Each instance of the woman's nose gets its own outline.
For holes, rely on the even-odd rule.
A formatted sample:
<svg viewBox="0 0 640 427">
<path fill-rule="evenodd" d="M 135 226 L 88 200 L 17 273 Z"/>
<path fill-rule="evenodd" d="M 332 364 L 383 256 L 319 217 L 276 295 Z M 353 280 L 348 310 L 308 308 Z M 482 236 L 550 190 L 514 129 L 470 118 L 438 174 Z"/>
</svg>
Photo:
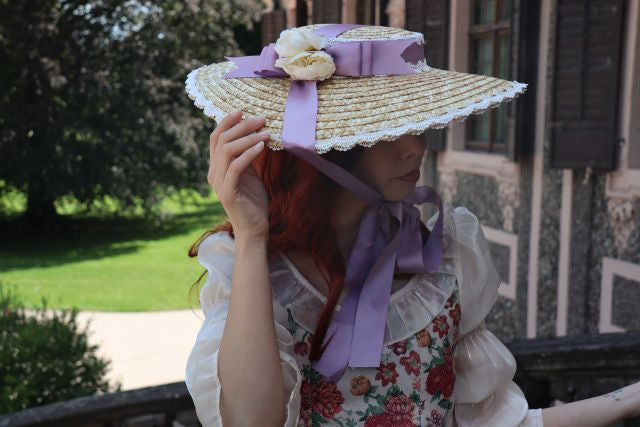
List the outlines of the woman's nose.
<svg viewBox="0 0 640 427">
<path fill-rule="evenodd" d="M 419 156 L 423 155 L 426 148 L 426 141 L 422 135 L 405 135 L 398 141 L 397 147 L 401 158 L 407 158 Z"/>
</svg>

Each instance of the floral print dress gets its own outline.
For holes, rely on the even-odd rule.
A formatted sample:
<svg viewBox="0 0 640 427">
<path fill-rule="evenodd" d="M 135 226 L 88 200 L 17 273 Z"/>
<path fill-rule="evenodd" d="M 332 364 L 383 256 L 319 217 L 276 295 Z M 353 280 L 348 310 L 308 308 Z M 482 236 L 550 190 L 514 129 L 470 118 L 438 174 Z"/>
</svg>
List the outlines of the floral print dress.
<svg viewBox="0 0 640 427">
<path fill-rule="evenodd" d="M 444 227 L 445 249 L 441 265 L 437 272 L 414 275 L 408 282 L 391 293 L 380 365 L 374 368 L 347 368 L 338 382 L 330 381 L 312 367 L 309 358 L 310 341 L 326 298 L 313 287 L 283 253 L 270 258 L 270 273 L 273 297 L 274 321 L 285 389 L 287 395 L 285 427 L 310 426 L 377 427 L 444 426 L 448 427 L 497 426 L 542 427 L 541 410 L 529 408 L 521 389 L 512 380 L 517 367 L 512 354 L 486 326 L 484 320 L 496 301 L 500 278 L 493 264 L 487 243 L 476 216 L 467 209 L 444 203 Z M 218 376 L 218 356 L 228 311 L 234 262 L 234 241 L 225 231 L 209 235 L 200 242 L 197 261 L 208 270 L 207 279 L 200 292 L 200 301 L 205 318 L 188 359 L 185 371 L 185 382 L 202 426 L 223 426 L 219 408 L 222 385 Z M 436 214 L 425 223 L 430 230 L 438 219 Z M 260 367 L 256 367 L 256 376 L 260 376 Z"/>
<path fill-rule="evenodd" d="M 455 374 L 453 357 L 459 333 L 460 308 L 457 289 L 448 299 L 441 313 L 429 324 L 410 337 L 384 347 L 379 368 L 348 368 L 337 383 L 329 380 L 312 368 L 308 358 L 311 334 L 298 325 L 289 311 L 288 328 L 294 339 L 294 353 L 304 375 L 301 387 L 301 408 L 299 425 L 307 427 L 318 426 L 331 422 L 341 426 L 350 427 L 362 425 L 366 427 L 382 427 L 443 426 L 448 424 L 454 401 Z"/>
</svg>

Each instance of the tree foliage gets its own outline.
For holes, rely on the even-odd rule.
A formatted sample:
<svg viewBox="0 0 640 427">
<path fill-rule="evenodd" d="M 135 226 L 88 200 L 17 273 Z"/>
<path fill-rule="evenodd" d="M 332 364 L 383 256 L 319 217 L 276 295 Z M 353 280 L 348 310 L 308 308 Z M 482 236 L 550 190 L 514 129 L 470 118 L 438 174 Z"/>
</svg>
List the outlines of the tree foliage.
<svg viewBox="0 0 640 427">
<path fill-rule="evenodd" d="M 177 188 L 205 189 L 208 158 L 208 136 L 215 122 L 205 119 L 201 111 L 195 108 L 184 92 L 184 84 L 188 71 L 201 65 L 224 60 L 223 56 L 248 54 L 237 46 L 236 35 L 257 38 L 256 24 L 263 6 L 259 0 L 230 1 L 222 0 L 148 1 L 134 0 L 0 0 L 0 156 L 0 198 L 7 189 L 16 188 L 27 193 L 27 218 L 34 224 L 55 223 L 54 199 L 71 194 L 86 207 L 107 195 L 120 202 L 124 211 L 139 205 L 149 212 L 164 194 Z"/>
</svg>

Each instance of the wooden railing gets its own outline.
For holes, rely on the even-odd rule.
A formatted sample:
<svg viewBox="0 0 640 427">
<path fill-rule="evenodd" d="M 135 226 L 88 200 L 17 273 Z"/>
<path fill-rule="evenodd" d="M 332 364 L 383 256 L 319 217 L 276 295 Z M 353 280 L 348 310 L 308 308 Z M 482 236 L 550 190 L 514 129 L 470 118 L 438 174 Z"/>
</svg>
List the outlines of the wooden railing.
<svg viewBox="0 0 640 427">
<path fill-rule="evenodd" d="M 134 427 L 164 426 L 169 427 L 192 427 L 201 426 L 196 417 L 192 400 L 183 381 L 168 384 L 118 392 L 77 398 L 66 401 L 32 408 L 6 415 L 0 417 L 0 427 L 44 426 L 85 427 L 117 427 L 121 426 Z"/>
<path fill-rule="evenodd" d="M 571 337 L 548 340 L 517 340 L 506 344 L 515 357 L 518 365 L 515 381 L 523 389 L 532 408 L 550 406 L 555 399 L 567 402 L 606 393 L 623 386 L 640 380 L 640 333 L 626 333 Z M 200 426 L 195 414 L 192 400 L 183 381 L 169 384 L 101 395 L 83 397 L 0 416 L 0 427 L 44 426 L 127 427 L 157 426 L 188 427 Z M 626 421 L 619 426 L 640 426 L 640 419 Z"/>
</svg>

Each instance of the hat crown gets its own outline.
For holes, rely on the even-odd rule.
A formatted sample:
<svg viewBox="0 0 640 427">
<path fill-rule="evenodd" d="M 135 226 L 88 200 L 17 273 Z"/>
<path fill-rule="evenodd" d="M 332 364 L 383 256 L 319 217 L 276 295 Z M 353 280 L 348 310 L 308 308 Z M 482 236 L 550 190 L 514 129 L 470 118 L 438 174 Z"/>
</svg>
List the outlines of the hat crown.
<svg viewBox="0 0 640 427">
<path fill-rule="evenodd" d="M 327 43 L 327 47 L 337 43 L 344 42 L 371 40 L 403 40 L 412 39 L 420 43 L 424 43 L 424 35 L 419 32 L 415 32 L 399 28 L 384 26 L 368 25 L 350 29 L 342 32 L 336 37 L 330 38 Z M 296 27 L 297 28 L 314 30 L 326 25 L 336 25 L 329 23 L 323 24 L 314 24 Z"/>
</svg>

